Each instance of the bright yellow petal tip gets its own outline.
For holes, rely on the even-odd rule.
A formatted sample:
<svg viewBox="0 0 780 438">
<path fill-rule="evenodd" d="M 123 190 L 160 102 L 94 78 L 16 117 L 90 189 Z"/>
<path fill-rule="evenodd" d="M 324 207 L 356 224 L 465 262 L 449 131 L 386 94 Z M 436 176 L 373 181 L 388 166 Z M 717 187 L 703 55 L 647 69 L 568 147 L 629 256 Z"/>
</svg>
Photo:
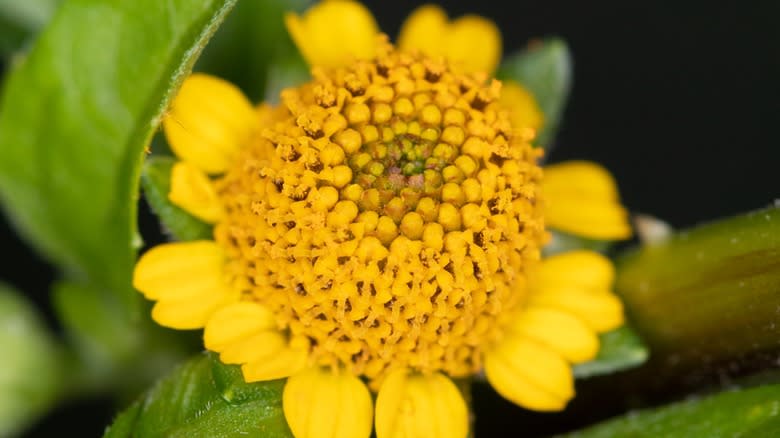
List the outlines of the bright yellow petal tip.
<svg viewBox="0 0 780 438">
<path fill-rule="evenodd" d="M 302 16 L 292 13 L 286 14 L 285 21 L 288 31 L 309 66 L 330 67 L 344 66 L 354 59 L 369 59 L 374 56 L 376 49 L 376 40 L 379 30 L 372 14 L 367 8 L 358 2 L 347 0 L 329 0 L 320 2 L 307 10 Z"/>
<path fill-rule="evenodd" d="M 151 300 L 158 300 L 165 299 L 174 300 L 185 299 L 207 293 L 207 288 L 195 286 L 215 283 L 221 279 L 224 257 L 222 249 L 213 241 L 194 241 L 196 242 L 171 243 L 155 246 L 141 256 L 134 269 L 133 286 Z"/>
<path fill-rule="evenodd" d="M 449 25 L 448 17 L 445 11 L 440 7 L 429 3 L 418 8 L 409 15 L 403 24 L 398 39 L 398 47 L 403 50 L 419 50 L 426 54 L 432 54 L 443 55 L 441 44 L 445 33 Z"/>
<path fill-rule="evenodd" d="M 196 217 L 208 223 L 216 223 L 223 215 L 224 211 L 213 184 L 202 170 L 189 162 L 179 161 L 174 164 L 171 170 L 171 185 L 168 197 L 171 202 Z"/>
<path fill-rule="evenodd" d="M 620 203 L 616 183 L 608 171 L 595 163 L 580 161 L 570 161 L 545 167 L 542 188 L 545 199 L 545 221 L 551 227 L 569 233 L 593 239 L 614 240 L 630 238 L 632 234 L 627 211 Z"/>
<path fill-rule="evenodd" d="M 208 322 L 204 331 L 204 343 L 206 348 L 213 351 L 221 352 L 230 346 L 259 333 L 276 329 L 275 317 L 272 312 L 264 306 L 253 302 L 243 301 L 226 306 L 215 313 Z"/>
<path fill-rule="evenodd" d="M 593 330 L 599 333 L 610 331 L 621 326 L 624 321 L 622 303 L 614 294 L 603 292 L 594 292 L 590 293 L 573 288 L 569 289 L 552 290 L 531 296 L 531 304 L 537 306 L 547 306 L 561 309 L 575 315 L 583 321 Z"/>
<path fill-rule="evenodd" d="M 367 438 L 371 435 L 373 413 L 371 396 L 367 388 L 359 378 L 346 372 L 335 372 L 319 368 L 311 368 L 289 378 L 285 386 L 283 396 L 283 411 L 295 438 Z"/>
<path fill-rule="evenodd" d="M 500 100 L 501 104 L 508 110 L 511 122 L 514 129 L 522 129 L 526 128 L 531 129 L 538 133 L 542 128 L 544 121 L 544 115 L 533 95 L 518 83 L 511 80 L 504 80 L 502 86 Z"/>
<path fill-rule="evenodd" d="M 377 438 L 465 438 L 468 433 L 468 408 L 459 390 L 449 378 L 439 373 L 423 375 L 418 374 L 408 375 L 405 370 L 397 370 L 389 374 L 382 384 L 377 397 L 375 427 Z"/>
<path fill-rule="evenodd" d="M 574 286 L 588 290 L 609 290 L 615 279 L 615 269 L 611 261 L 606 257 L 598 252 L 587 250 L 575 250 L 546 257 L 538 269 L 538 285 L 544 289 L 550 289 L 558 287 L 569 287 Z"/>
<path fill-rule="evenodd" d="M 570 363 L 574 364 L 584 362 L 593 359 L 599 351 L 599 340 L 594 331 L 580 319 L 570 313 L 561 310 L 549 308 L 536 308 L 530 307 L 521 312 L 513 322 L 510 328 L 515 334 L 523 336 L 549 348 L 559 354 Z"/>
<path fill-rule="evenodd" d="M 599 333 L 615 329 L 624 323 L 624 315 L 622 303 L 611 291 L 614 275 L 614 268 L 608 258 L 592 251 L 581 250 L 555 255 L 544 259 L 539 270 L 531 283 L 533 291 L 529 298 L 530 306 L 541 306 L 559 309 L 574 315 L 593 330 Z"/>
<path fill-rule="evenodd" d="M 153 319 L 163 326 L 180 329 L 191 329 L 203 327 L 210 316 L 220 307 L 237 299 L 239 295 L 224 281 L 223 274 L 224 255 L 221 248 L 214 241 L 195 241 L 197 242 L 175 243 L 159 245 L 146 252 L 136 264 L 133 275 L 133 286 L 141 292 L 149 299 L 158 301 L 152 312 Z"/>
<path fill-rule="evenodd" d="M 446 13 L 439 7 L 434 5 L 424 5 L 413 12 L 403 24 L 398 40 L 398 47 L 403 51 L 418 50 L 429 56 L 443 56 L 465 72 L 475 73 L 479 72 L 490 74 L 495 70 L 501 58 L 502 46 L 500 31 L 492 21 L 475 15 L 465 15 L 453 21 L 448 21 Z"/>
<path fill-rule="evenodd" d="M 196 166 L 207 173 L 221 173 L 228 167 L 231 158 L 237 150 L 249 140 L 253 132 L 257 116 L 254 107 L 238 88 L 229 82 L 208 75 L 195 73 L 186 79 L 172 103 L 168 113 L 163 120 L 163 128 L 170 147 L 179 158 Z"/>
<path fill-rule="evenodd" d="M 569 364 L 557 353 L 546 347 L 520 336 L 508 336 L 485 353 L 485 371 L 488 381 L 499 394 L 522 407 L 538 411 L 555 411 L 562 410 L 574 395 L 573 375 Z"/>
<path fill-rule="evenodd" d="M 262 332 L 239 345 L 235 345 L 233 351 L 226 351 L 221 355 L 235 354 L 235 359 L 230 363 L 243 363 L 242 370 L 245 381 L 249 382 L 273 380 L 288 377 L 297 373 L 307 366 L 309 355 L 309 342 L 303 339 L 294 339 L 289 341 L 278 332 Z"/>
</svg>

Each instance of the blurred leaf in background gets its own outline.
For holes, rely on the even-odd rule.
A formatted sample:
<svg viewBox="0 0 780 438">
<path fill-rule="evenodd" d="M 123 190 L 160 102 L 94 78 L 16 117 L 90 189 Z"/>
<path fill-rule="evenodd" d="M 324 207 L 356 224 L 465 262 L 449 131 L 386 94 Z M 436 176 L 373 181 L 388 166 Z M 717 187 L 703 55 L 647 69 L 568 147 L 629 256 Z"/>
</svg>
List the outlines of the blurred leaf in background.
<svg viewBox="0 0 780 438">
<path fill-rule="evenodd" d="M 128 318 L 122 310 L 114 308 L 116 304 L 110 296 L 74 283 L 60 282 L 54 285 L 52 299 L 56 315 L 65 328 L 65 336 L 71 349 L 70 354 L 74 358 L 68 378 L 69 395 L 76 397 L 108 393 L 112 393 L 120 398 L 135 397 L 138 391 L 161 376 L 201 347 L 200 334 L 174 332 L 163 328 L 146 318 L 136 320 Z"/>
<path fill-rule="evenodd" d="M 0 283 L 0 345 L 3 351 L 3 362 L 0 368 L 0 436 L 12 436 L 18 433 L 57 401 L 65 388 L 66 365 L 64 352 L 47 330 L 32 304 L 8 286 Z"/>
<path fill-rule="evenodd" d="M 24 46 L 51 18 L 61 0 L 0 0 L 0 56 L 7 57 Z"/>
</svg>

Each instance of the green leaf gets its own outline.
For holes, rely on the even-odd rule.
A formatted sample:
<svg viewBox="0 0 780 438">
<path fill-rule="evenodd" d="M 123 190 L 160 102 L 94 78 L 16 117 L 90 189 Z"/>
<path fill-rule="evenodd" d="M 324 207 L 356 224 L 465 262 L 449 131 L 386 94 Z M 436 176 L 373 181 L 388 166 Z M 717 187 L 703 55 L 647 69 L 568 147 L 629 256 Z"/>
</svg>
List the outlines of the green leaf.
<svg viewBox="0 0 780 438">
<path fill-rule="evenodd" d="M 220 28 L 196 65 L 195 70 L 213 74 L 237 84 L 255 103 L 263 100 L 278 103 L 278 93 L 282 88 L 302 82 L 309 78 L 309 70 L 292 41 L 284 25 L 283 17 L 286 12 L 302 12 L 311 4 L 312 0 L 267 0 L 265 1 L 244 1 L 237 4 L 235 10 Z"/>
<path fill-rule="evenodd" d="M 61 0 L 0 0 L 0 55 L 9 55 L 22 46 L 24 42 L 42 28 L 50 19 Z"/>
<path fill-rule="evenodd" d="M 780 207 L 774 207 L 707 224 L 674 234 L 660 242 L 635 248 L 617 259 L 616 289 L 623 299 L 632 323 L 653 352 L 652 378 L 661 378 L 664 374 L 681 375 L 687 371 L 703 374 L 707 368 L 728 362 L 737 368 L 741 358 L 753 369 L 763 366 L 774 367 L 779 348 L 780 326 L 777 312 L 780 307 Z"/>
<path fill-rule="evenodd" d="M 549 147 L 554 138 L 567 101 L 571 86 L 572 64 L 570 53 L 567 45 L 561 38 L 548 38 L 543 40 L 532 41 L 526 49 L 508 57 L 503 61 L 497 74 L 498 79 L 509 79 L 520 83 L 534 95 L 544 115 L 544 125 L 536 141 L 545 148 Z"/>
<path fill-rule="evenodd" d="M 768 437 L 777 436 L 780 431 L 780 415 L 778 415 L 778 394 L 780 394 L 780 385 L 770 385 L 756 388 L 725 392 L 705 398 L 691 400 L 673 404 L 659 408 L 629 413 L 623 416 L 580 431 L 564 435 L 571 438 L 628 437 L 636 438 L 677 437 Z"/>
<path fill-rule="evenodd" d="M 210 353 L 191 360 L 156 385 L 126 412 L 121 414 L 105 434 L 105 438 L 144 437 L 181 437 L 204 436 L 219 438 L 228 437 L 249 437 L 288 438 L 292 436 L 284 418 L 282 403 L 283 380 L 253 383 L 244 383 L 239 367 L 221 364 L 216 355 Z"/>
<path fill-rule="evenodd" d="M 64 372 L 64 364 L 62 352 L 49 333 L 32 305 L 19 294 L 0 282 L 0 345 L 3 350 L 3 363 L 0 369 L 0 437 L 12 436 L 20 432 L 32 421 L 47 410 L 60 395 L 63 387 Z"/>
<path fill-rule="evenodd" d="M 631 327 L 625 325 L 619 328 L 600 335 L 600 349 L 596 358 L 591 361 L 577 365 L 573 369 L 576 378 L 585 378 L 612 373 L 635 367 L 645 362 L 649 354 L 648 350 L 640 338 Z"/>
<path fill-rule="evenodd" d="M 132 268 L 135 261 L 137 190 L 143 151 L 165 110 L 167 103 L 210 36 L 233 5 L 236 0 L 172 1 L 143 0 L 112 2 L 97 0 L 71 0 L 63 4 L 31 52 L 9 75 L 0 104 L 0 199 L 17 229 L 40 251 L 77 281 L 121 296 L 124 308 L 135 309 L 140 299 L 130 286 Z"/>
<path fill-rule="evenodd" d="M 113 297 L 74 283 L 61 282 L 54 285 L 52 289 L 52 303 L 58 318 L 66 328 L 79 348 L 89 359 L 85 362 L 89 367 L 88 373 L 96 379 L 100 376 L 108 373 L 107 367 L 112 363 L 120 360 L 135 350 L 134 345 L 138 343 L 139 330 L 127 330 L 131 324 L 124 319 L 118 303 Z"/>
<path fill-rule="evenodd" d="M 177 240 L 187 241 L 212 238 L 212 226 L 198 219 L 171 203 L 167 196 L 170 191 L 170 179 L 171 169 L 176 160 L 170 157 L 153 157 L 147 159 L 143 167 L 141 180 L 144 194 L 151 208 L 157 215 L 168 233 Z"/>
<path fill-rule="evenodd" d="M 133 430 L 141 409 L 141 400 L 138 400 L 125 410 L 118 415 L 104 433 L 104 438 L 129 438 L 134 437 Z"/>
</svg>

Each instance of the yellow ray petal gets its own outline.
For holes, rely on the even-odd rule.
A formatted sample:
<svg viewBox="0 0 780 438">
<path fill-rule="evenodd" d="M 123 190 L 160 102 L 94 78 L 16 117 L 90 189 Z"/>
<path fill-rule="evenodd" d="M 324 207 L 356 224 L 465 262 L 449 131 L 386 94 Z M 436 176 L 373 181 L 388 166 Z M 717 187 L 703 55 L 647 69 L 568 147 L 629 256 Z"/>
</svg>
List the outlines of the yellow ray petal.
<svg viewBox="0 0 780 438">
<path fill-rule="evenodd" d="M 342 66 L 355 59 L 369 59 L 374 56 L 376 47 L 376 37 L 380 31 L 370 11 L 360 3 L 348 0 L 331 0 L 320 2 L 308 9 L 302 16 L 289 12 L 285 17 L 285 23 L 292 38 L 303 56 L 310 66 L 331 67 Z"/>
<path fill-rule="evenodd" d="M 221 352 L 220 359 L 223 363 L 230 364 L 248 364 L 258 362 L 265 365 L 276 356 L 286 354 L 285 351 L 288 347 L 289 343 L 286 337 L 280 332 L 273 330 L 263 330 L 237 340 L 229 344 L 225 345 L 219 350 L 207 347 L 212 350 Z"/>
<path fill-rule="evenodd" d="M 214 314 L 207 323 L 204 332 L 204 343 L 206 348 L 213 351 L 221 352 L 231 345 L 260 332 L 276 329 L 275 319 L 272 312 L 264 306 L 253 302 L 242 301 L 223 308 Z"/>
<path fill-rule="evenodd" d="M 443 56 L 465 72 L 482 72 L 490 75 L 496 68 L 500 60 L 502 48 L 501 35 L 496 25 L 490 20 L 474 15 L 466 15 L 448 23 L 446 13 L 440 8 L 433 5 L 424 5 L 413 12 L 403 24 L 398 40 L 398 47 L 403 51 L 418 50 L 429 56 Z"/>
<path fill-rule="evenodd" d="M 598 200 L 570 197 L 549 196 L 545 193 L 545 220 L 550 227 L 572 234 L 599 240 L 610 240 L 625 239 L 631 237 L 631 229 L 628 223 L 628 214 L 624 208 L 618 204 L 602 202 Z"/>
<path fill-rule="evenodd" d="M 208 173 L 220 173 L 226 169 L 231 158 L 239 147 L 249 140 L 257 124 L 256 113 L 252 105 L 239 89 L 228 82 L 208 75 L 195 73 L 186 79 L 171 105 L 169 112 L 163 120 L 164 132 L 173 152 L 181 159 L 191 163 Z"/>
<path fill-rule="evenodd" d="M 274 380 L 287 377 L 297 373 L 306 366 L 308 358 L 308 344 L 291 340 L 283 349 L 276 351 L 273 355 L 267 356 L 258 352 L 258 359 L 249 363 L 245 363 L 242 367 L 242 371 L 245 381 L 249 382 Z M 269 349 L 263 352 L 272 351 Z"/>
<path fill-rule="evenodd" d="M 449 21 L 446 13 L 441 7 L 431 4 L 421 6 L 415 10 L 407 17 L 402 26 L 398 39 L 398 47 L 403 50 L 407 51 L 412 50 L 419 50 L 424 53 L 429 54 L 437 54 L 442 55 L 442 43 L 449 25 Z"/>
<path fill-rule="evenodd" d="M 415 437 L 446 438 L 462 438 L 468 435 L 468 409 L 458 389 L 450 379 L 438 373 L 427 375 L 407 375 L 406 370 L 399 370 L 389 374 L 382 384 L 377 397 L 376 414 L 376 433 L 378 438 L 411 438 Z"/>
<path fill-rule="evenodd" d="M 562 310 L 575 316 L 597 332 L 604 332 L 619 327 L 624 321 L 622 302 L 611 291 L 615 275 L 614 267 L 609 259 L 593 251 L 581 250 L 554 255 L 543 260 L 540 267 L 531 278 L 530 283 L 531 292 L 528 305 L 537 305 Z"/>
<path fill-rule="evenodd" d="M 579 250 L 558 254 L 545 258 L 542 263 L 535 279 L 536 284 L 548 289 L 559 285 L 578 286 L 588 290 L 609 290 L 614 281 L 615 273 L 614 266 L 610 260 L 597 252 L 585 250 Z"/>
<path fill-rule="evenodd" d="M 599 341 L 594 331 L 580 319 L 567 312 L 551 308 L 542 308 L 530 307 L 521 311 L 511 323 L 510 328 L 515 334 L 523 336 L 549 348 L 558 353 L 569 362 L 574 364 L 584 362 L 593 359 L 599 351 Z"/>
<path fill-rule="evenodd" d="M 500 395 L 523 407 L 539 411 L 561 411 L 574 395 L 573 377 L 570 366 L 556 353 L 531 341 L 518 336 L 509 336 L 485 353 L 485 371 L 487 379 Z"/>
<path fill-rule="evenodd" d="M 152 319 L 159 324 L 166 327 L 177 329 L 196 329 L 204 327 L 206 323 L 213 313 L 222 307 L 238 300 L 240 295 L 238 291 L 233 291 L 226 287 L 221 290 L 214 290 L 190 299 L 178 300 L 162 300 L 157 302 L 152 309 Z"/>
<path fill-rule="evenodd" d="M 295 438 L 367 438 L 371 435 L 372 405 L 371 396 L 366 386 L 355 376 L 345 372 L 335 372 L 318 368 L 311 368 L 290 377 L 285 386 L 283 396 L 283 407 L 286 418 Z"/>
<path fill-rule="evenodd" d="M 573 314 L 583 321 L 593 330 L 600 333 L 612 330 L 622 325 L 624 321 L 622 302 L 613 294 L 605 292 L 595 292 L 574 288 L 569 289 L 563 288 L 557 288 L 530 295 L 529 306 L 542 306 L 556 308 Z"/>
<path fill-rule="evenodd" d="M 566 232 L 590 238 L 609 240 L 624 239 L 631 236 L 631 230 L 628 220 L 628 214 L 624 207 L 620 204 L 616 185 L 614 180 L 607 170 L 597 164 L 583 161 L 571 161 L 545 167 L 542 188 L 545 199 L 545 220 L 550 227 Z"/>
<path fill-rule="evenodd" d="M 223 278 L 224 257 L 221 249 L 214 241 L 195 241 L 191 242 L 170 243 L 155 246 L 141 256 L 135 267 L 133 277 L 133 286 L 151 300 L 165 300 L 172 301 L 188 299 L 211 294 L 211 291 L 223 291 L 227 286 Z"/>
<path fill-rule="evenodd" d="M 204 221 L 212 224 L 217 222 L 222 216 L 224 212 L 215 189 L 207 175 L 196 166 L 187 162 L 180 161 L 175 163 L 171 170 L 171 185 L 168 197 L 172 203 Z"/>
<path fill-rule="evenodd" d="M 536 100 L 532 94 L 518 83 L 511 80 L 504 80 L 501 90 L 501 94 L 499 100 L 502 106 L 508 110 L 510 119 L 513 129 L 517 130 L 526 128 L 533 129 L 536 133 L 542 128 L 544 120 L 544 116 Z"/>
<path fill-rule="evenodd" d="M 559 191 L 594 198 L 602 198 L 607 200 L 614 201 L 618 199 L 617 187 L 614 179 L 606 169 L 596 163 L 584 161 L 568 161 L 547 166 L 544 170 L 546 179 L 544 183 L 546 189 L 553 192 Z"/>
<path fill-rule="evenodd" d="M 445 56 L 462 66 L 465 72 L 480 72 L 492 74 L 497 67 L 501 57 L 501 35 L 496 25 L 490 20 L 474 15 L 467 15 L 454 20 L 451 24 L 447 35 Z"/>
</svg>

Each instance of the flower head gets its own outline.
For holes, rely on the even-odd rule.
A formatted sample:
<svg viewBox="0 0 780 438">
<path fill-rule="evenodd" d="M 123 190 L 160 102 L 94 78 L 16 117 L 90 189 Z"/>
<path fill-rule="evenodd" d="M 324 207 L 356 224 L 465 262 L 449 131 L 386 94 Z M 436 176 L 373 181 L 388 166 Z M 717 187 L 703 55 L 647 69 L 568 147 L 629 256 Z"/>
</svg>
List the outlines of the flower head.
<svg viewBox="0 0 780 438">
<path fill-rule="evenodd" d="M 156 303 L 151 316 L 162 325 L 180 329 L 205 327 L 204 343 L 226 363 L 240 364 L 247 382 L 289 377 L 284 392 L 284 412 L 296 437 L 369 436 L 373 419 L 378 436 L 465 436 L 468 428 L 466 403 L 451 378 L 470 376 L 482 370 L 499 393 L 522 406 L 539 410 L 561 410 L 574 393 L 571 364 L 591 360 L 599 349 L 596 334 L 622 324 L 622 306 L 609 290 L 613 274 L 610 262 L 594 252 L 576 252 L 539 261 L 546 238 L 543 172 L 537 163 L 541 153 L 531 145 L 536 127 L 518 121 L 502 96 L 502 84 L 450 54 L 428 54 L 424 48 L 396 49 L 367 26 L 373 50 L 332 53 L 312 70 L 312 81 L 283 92 L 280 106 L 252 108 L 231 84 L 199 74 L 188 78 L 175 101 L 164 131 L 181 161 L 172 172 L 171 201 L 214 226 L 214 240 L 160 245 L 143 254 L 136 267 L 133 285 Z M 288 26 L 308 59 L 316 59 L 302 38 L 316 38 L 323 21 L 340 10 L 361 17 L 362 7 L 348 1 L 317 4 L 302 20 L 312 34 L 301 31 L 301 18 L 288 18 Z M 626 229 L 608 224 L 626 221 L 613 191 L 593 189 L 587 206 L 602 205 L 613 214 L 604 220 L 597 209 L 591 216 L 598 236 L 622 237 Z M 566 178 L 559 177 L 551 201 L 566 212 Z M 482 18 L 450 24 L 456 33 L 490 24 Z M 422 12 L 410 21 L 427 23 L 434 12 Z M 377 393 L 374 416 L 370 392 Z M 566 231 L 591 230 L 586 224 Z M 593 181 L 586 165 L 583 178 Z"/>
<path fill-rule="evenodd" d="M 230 259 L 226 267 L 249 299 L 268 307 L 277 317 L 280 327 L 311 342 L 310 359 L 320 366 L 343 367 L 352 374 L 364 376 L 376 389 L 387 372 L 396 368 L 468 376 L 481 368 L 481 347 L 496 337 L 500 328 L 493 322 L 501 312 L 520 304 L 527 265 L 538 259 L 543 233 L 538 195 L 541 172 L 535 161 L 538 155 L 521 132 L 513 132 L 506 114 L 498 105 L 499 84 L 460 74 L 422 56 L 400 53 L 383 43 L 376 58 L 329 71 L 315 69 L 312 83 L 282 93 L 283 106 L 257 142 L 249 144 L 217 185 L 226 217 L 216 225 L 215 238 Z"/>
</svg>

